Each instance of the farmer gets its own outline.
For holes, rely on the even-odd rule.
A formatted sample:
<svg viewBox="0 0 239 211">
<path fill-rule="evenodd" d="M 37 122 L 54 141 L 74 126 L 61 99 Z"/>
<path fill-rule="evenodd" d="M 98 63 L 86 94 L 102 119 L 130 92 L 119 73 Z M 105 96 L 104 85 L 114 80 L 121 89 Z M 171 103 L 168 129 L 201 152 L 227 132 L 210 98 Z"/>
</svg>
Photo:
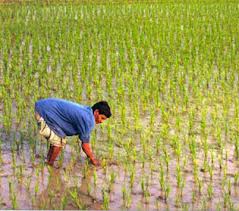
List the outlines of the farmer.
<svg viewBox="0 0 239 211">
<path fill-rule="evenodd" d="M 90 134 L 95 125 L 102 123 L 111 116 L 111 111 L 109 106 L 106 101 L 102 101 L 98 102 L 91 107 L 83 105 L 78 104 L 73 102 L 61 99 L 53 98 L 49 98 L 47 99 L 41 99 L 35 103 L 35 117 L 38 123 L 40 135 L 46 138 L 50 143 L 50 147 L 47 156 L 47 164 L 53 166 L 54 162 L 56 158 L 60 153 L 66 144 L 66 136 L 78 135 L 82 143 L 82 148 L 85 153 L 92 163 L 94 165 L 99 167 L 100 163 L 93 155 L 89 142 L 90 142 Z"/>
</svg>

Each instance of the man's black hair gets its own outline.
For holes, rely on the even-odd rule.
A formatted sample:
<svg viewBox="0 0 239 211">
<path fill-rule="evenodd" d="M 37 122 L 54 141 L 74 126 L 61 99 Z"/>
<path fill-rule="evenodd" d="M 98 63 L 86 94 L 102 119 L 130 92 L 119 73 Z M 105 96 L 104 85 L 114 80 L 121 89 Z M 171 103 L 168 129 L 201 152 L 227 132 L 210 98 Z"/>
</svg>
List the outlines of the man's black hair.
<svg viewBox="0 0 239 211">
<path fill-rule="evenodd" d="M 97 108 L 99 110 L 99 114 L 103 114 L 104 115 L 108 118 L 112 115 L 111 112 L 110 108 L 107 102 L 108 101 L 100 101 L 96 103 L 92 106 L 93 113 Z"/>
</svg>

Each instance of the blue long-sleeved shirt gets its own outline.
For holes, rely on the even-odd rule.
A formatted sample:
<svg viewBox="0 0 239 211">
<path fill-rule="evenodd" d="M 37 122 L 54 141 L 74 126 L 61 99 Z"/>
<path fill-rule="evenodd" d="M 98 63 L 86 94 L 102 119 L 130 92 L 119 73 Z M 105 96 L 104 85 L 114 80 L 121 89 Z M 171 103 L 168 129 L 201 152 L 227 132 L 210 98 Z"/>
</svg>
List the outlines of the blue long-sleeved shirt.
<svg viewBox="0 0 239 211">
<path fill-rule="evenodd" d="M 46 99 L 41 99 L 35 103 L 35 111 L 39 113 L 39 114 L 45 121 L 52 131 L 53 130 L 58 136 L 62 137 L 68 136 L 79 135 L 80 140 L 85 143 L 88 143 L 90 140 L 90 134 L 95 125 L 95 121 L 92 109 L 90 106 L 81 105 L 73 102 L 61 99 L 53 98 Z"/>
</svg>

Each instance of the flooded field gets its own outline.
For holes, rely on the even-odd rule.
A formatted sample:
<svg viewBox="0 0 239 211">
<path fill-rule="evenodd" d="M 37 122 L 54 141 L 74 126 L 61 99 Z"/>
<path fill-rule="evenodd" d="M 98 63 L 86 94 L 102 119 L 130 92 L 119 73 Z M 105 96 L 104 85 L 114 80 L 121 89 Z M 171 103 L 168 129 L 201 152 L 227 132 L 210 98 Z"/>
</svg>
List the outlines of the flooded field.
<svg viewBox="0 0 239 211">
<path fill-rule="evenodd" d="M 48 166 L 44 163 L 47 152 L 47 143 L 44 139 L 42 143 L 37 135 L 35 139 L 29 140 L 21 133 L 22 138 L 18 133 L 5 134 L 2 130 L 1 137 L 1 165 L 0 169 L 1 203 L 1 209 L 88 209 L 108 209 L 151 210 L 167 209 L 172 210 L 210 209 L 214 210 L 238 207 L 238 188 L 239 184 L 238 163 L 234 156 L 232 145 L 228 144 L 222 157 L 218 157 L 216 149 L 210 150 L 208 157 L 208 161 L 205 165 L 204 155 L 201 150 L 198 151 L 196 160 L 192 159 L 190 153 L 181 156 L 182 158 L 178 162 L 170 145 L 161 146 L 159 155 L 147 159 L 135 161 L 130 158 L 131 154 L 124 155 L 121 147 L 116 145 L 113 149 L 122 155 L 120 157 L 115 156 L 110 161 L 103 157 L 103 166 L 96 168 L 88 164 L 88 162 L 83 152 L 79 152 L 78 142 L 74 140 L 69 140 L 69 143 L 54 168 Z M 142 150 L 139 144 L 139 150 Z M 105 153 L 98 153 L 102 155 Z"/>
<path fill-rule="evenodd" d="M 162 1 L 152 2 L 102 1 L 53 2 L 36 2 L 0 4 L 0 180 L 0 209 L 53 209 L 136 210 L 239 210 L 238 194 L 239 190 L 239 65 L 239 24 L 238 20 L 239 8 L 238 1 L 206 1 Z M 46 165 L 45 160 L 49 144 L 39 136 L 34 118 L 34 104 L 38 99 L 50 97 L 64 98 L 85 105 L 91 105 L 100 100 L 107 100 L 112 108 L 112 117 L 103 124 L 93 130 L 90 143 L 94 153 L 101 161 L 101 168 L 92 166 L 80 148 L 77 137 L 69 137 L 66 147 L 53 168 Z"/>
</svg>

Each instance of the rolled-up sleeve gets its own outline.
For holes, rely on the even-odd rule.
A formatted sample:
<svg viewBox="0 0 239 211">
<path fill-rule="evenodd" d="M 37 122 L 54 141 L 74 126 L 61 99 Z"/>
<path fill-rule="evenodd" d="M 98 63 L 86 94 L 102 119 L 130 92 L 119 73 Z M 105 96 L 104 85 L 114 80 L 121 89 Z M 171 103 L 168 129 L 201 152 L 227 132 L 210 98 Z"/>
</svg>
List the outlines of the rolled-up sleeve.
<svg viewBox="0 0 239 211">
<path fill-rule="evenodd" d="M 89 143 L 90 139 L 90 131 L 86 122 L 85 121 L 81 119 L 82 120 L 78 121 L 77 128 L 79 136 L 79 139 L 84 143 Z"/>
<path fill-rule="evenodd" d="M 88 135 L 89 136 L 82 135 L 84 136 L 80 135 L 79 134 L 79 138 L 82 142 L 83 143 L 89 143 L 90 141 L 90 136 Z"/>
<path fill-rule="evenodd" d="M 92 112 L 90 109 L 90 112 L 87 112 L 86 115 L 76 115 L 75 124 L 76 122 L 75 128 L 77 129 L 79 138 L 82 142 L 83 143 L 89 143 L 90 141 L 90 136 L 91 132 L 94 127 L 94 115 L 93 117 Z"/>
</svg>

